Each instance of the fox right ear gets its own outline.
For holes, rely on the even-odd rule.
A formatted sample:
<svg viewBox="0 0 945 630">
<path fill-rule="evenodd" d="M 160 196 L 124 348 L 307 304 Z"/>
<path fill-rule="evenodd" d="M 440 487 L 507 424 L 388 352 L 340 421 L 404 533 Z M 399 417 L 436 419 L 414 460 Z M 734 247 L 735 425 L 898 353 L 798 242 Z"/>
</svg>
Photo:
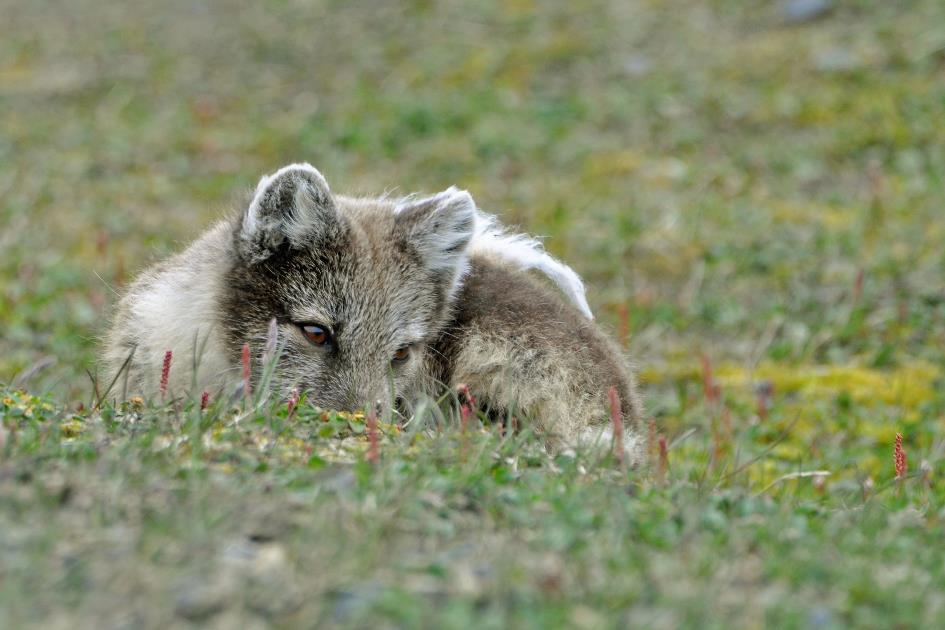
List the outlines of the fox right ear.
<svg viewBox="0 0 945 630">
<path fill-rule="evenodd" d="M 399 205 L 396 210 L 396 231 L 419 255 L 425 267 L 446 285 L 446 295 L 452 299 L 468 269 L 468 247 L 474 234 L 476 223 L 476 205 L 468 192 L 452 187 L 434 196 L 418 200 L 410 200 Z"/>
<path fill-rule="evenodd" d="M 321 238 L 330 237 L 333 230 L 340 228 L 341 221 L 325 178 L 313 167 L 305 162 L 280 168 L 275 174 L 262 177 L 258 184 L 253 198 L 243 217 L 238 237 L 238 245 L 242 256 L 250 262 L 258 262 L 267 258 L 286 242 L 294 249 L 303 249 Z"/>
</svg>

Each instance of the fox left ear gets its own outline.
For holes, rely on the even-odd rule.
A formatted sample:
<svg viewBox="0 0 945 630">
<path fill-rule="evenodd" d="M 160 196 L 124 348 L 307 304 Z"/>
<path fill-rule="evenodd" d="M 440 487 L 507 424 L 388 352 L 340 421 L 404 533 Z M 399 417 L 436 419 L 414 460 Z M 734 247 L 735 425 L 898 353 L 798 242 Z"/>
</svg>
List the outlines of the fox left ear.
<svg viewBox="0 0 945 630">
<path fill-rule="evenodd" d="M 273 174 L 265 176 L 260 180 L 253 198 L 243 217 L 238 235 L 239 251 L 247 261 L 258 262 L 267 258 L 286 242 L 291 248 L 302 249 L 310 246 L 318 240 L 335 236 L 343 224 L 326 181 L 318 170 L 305 162 L 284 167 Z"/>
<path fill-rule="evenodd" d="M 416 250 L 429 270 L 441 278 L 447 285 L 447 294 L 451 298 L 468 268 L 468 257 L 467 248 L 473 236 L 476 222 L 476 206 L 469 192 L 452 187 L 432 197 L 407 202 L 397 208 L 396 226 L 403 238 Z"/>
</svg>

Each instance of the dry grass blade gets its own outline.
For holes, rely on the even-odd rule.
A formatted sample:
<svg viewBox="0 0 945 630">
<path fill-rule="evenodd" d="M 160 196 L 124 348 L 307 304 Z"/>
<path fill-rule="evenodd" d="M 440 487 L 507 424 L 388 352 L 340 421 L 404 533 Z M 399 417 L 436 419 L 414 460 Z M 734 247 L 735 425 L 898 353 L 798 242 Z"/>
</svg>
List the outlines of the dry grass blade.
<svg viewBox="0 0 945 630">
<path fill-rule="evenodd" d="M 786 474 L 779 477 L 767 485 L 754 495 L 757 496 L 765 493 L 775 486 L 785 481 L 801 478 L 811 478 L 809 477 L 821 478 L 829 476 L 832 472 L 825 470 L 818 470 L 816 471 L 802 471 Z"/>
<path fill-rule="evenodd" d="M 801 418 L 799 414 L 778 436 L 777 438 L 755 457 L 751 458 L 730 472 L 725 474 L 720 477 L 715 487 L 718 490 L 722 483 L 740 473 L 755 463 L 761 460 L 768 455 L 780 444 L 791 435 L 792 430 Z"/>
<path fill-rule="evenodd" d="M 137 348 L 135 346 L 130 352 L 113 378 L 109 385 L 105 390 L 98 398 L 93 408 L 94 409 L 100 408 L 102 403 L 112 390 L 120 377 L 126 372 Z"/>
</svg>

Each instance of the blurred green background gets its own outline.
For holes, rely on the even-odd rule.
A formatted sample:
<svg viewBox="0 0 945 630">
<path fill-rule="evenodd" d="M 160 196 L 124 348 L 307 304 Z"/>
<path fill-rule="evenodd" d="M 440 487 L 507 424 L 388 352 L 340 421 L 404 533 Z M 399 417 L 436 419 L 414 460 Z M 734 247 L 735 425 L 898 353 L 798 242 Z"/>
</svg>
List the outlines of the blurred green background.
<svg viewBox="0 0 945 630">
<path fill-rule="evenodd" d="M 936 627 L 942 625 L 945 415 L 945 5 L 941 0 L 647 0 L 459 2 L 217 1 L 117 2 L 0 0 L 0 379 L 0 603 L 19 623 L 110 619 L 117 628 L 216 620 L 221 628 L 261 621 L 443 627 Z M 591 306 L 640 367 L 648 414 L 668 441 L 670 466 L 623 474 L 606 461 L 556 460 L 485 432 L 470 443 L 447 430 L 422 443 L 386 436 L 381 465 L 332 463 L 345 442 L 363 440 L 363 426 L 324 422 L 309 409 L 290 422 L 283 406 L 242 422 L 163 404 L 88 411 L 97 345 L 116 294 L 140 269 L 188 243 L 266 173 L 296 160 L 316 164 L 336 191 L 361 194 L 468 188 L 482 208 L 535 235 L 586 279 Z M 892 444 L 903 433 L 910 478 L 893 481 Z"/>
<path fill-rule="evenodd" d="M 59 364 L 41 375 L 39 387 L 73 395 L 89 386 L 83 368 L 89 364 L 115 294 L 139 269 L 192 239 L 263 174 L 292 161 L 309 160 L 324 172 L 335 190 L 356 193 L 435 191 L 454 184 L 469 189 L 483 208 L 547 240 L 547 246 L 585 276 L 598 318 L 615 328 L 626 304 L 633 353 L 646 368 L 705 351 L 744 361 L 763 341 L 778 360 L 836 362 L 859 356 L 880 363 L 938 352 L 943 338 L 945 115 L 945 6 L 935 0 L 903 2 L 589 2 L 212 2 L 76 2 L 5 2 L 0 23 L 0 315 L 0 377 L 8 380 L 48 356 Z M 870 305 L 862 335 L 848 330 L 850 298 L 859 272 L 864 272 L 861 301 Z"/>
</svg>

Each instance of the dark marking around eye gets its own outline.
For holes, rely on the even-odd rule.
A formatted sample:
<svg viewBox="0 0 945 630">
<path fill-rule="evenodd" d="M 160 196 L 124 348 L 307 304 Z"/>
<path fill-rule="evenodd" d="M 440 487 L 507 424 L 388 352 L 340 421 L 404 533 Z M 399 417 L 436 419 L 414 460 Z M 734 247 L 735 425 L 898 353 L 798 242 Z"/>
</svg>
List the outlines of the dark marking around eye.
<svg viewBox="0 0 945 630">
<path fill-rule="evenodd" d="M 392 359 L 392 363 L 399 364 L 405 362 L 409 357 L 411 353 L 412 347 L 409 345 L 398 348 L 394 354 Z"/>
<path fill-rule="evenodd" d="M 325 346 L 331 343 L 333 337 L 327 327 L 317 324 L 298 324 L 301 331 L 307 340 L 314 345 L 319 346 Z"/>
</svg>

